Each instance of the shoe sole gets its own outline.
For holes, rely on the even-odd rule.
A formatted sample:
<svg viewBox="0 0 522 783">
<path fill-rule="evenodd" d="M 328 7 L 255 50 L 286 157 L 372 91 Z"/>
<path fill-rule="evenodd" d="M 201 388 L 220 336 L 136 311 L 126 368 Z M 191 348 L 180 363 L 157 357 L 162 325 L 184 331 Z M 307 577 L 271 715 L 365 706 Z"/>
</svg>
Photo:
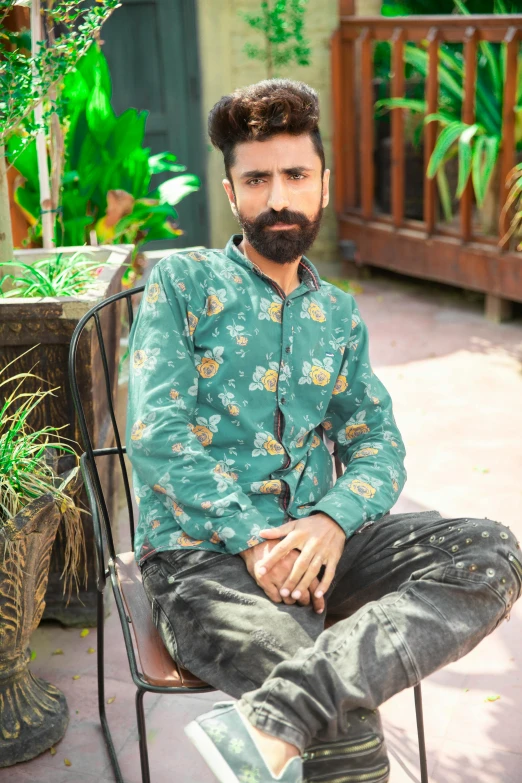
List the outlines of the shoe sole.
<svg viewBox="0 0 522 783">
<path fill-rule="evenodd" d="M 203 758 L 220 783 L 240 783 L 238 778 L 228 764 L 216 746 L 197 721 L 193 721 L 184 728 L 185 733 Z"/>
</svg>

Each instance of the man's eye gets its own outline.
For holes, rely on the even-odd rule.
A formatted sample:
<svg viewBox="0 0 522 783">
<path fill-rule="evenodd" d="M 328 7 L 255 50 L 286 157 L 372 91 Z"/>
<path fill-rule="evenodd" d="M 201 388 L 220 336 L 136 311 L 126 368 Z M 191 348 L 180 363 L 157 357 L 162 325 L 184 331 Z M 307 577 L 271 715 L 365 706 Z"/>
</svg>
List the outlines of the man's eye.
<svg viewBox="0 0 522 783">
<path fill-rule="evenodd" d="M 264 181 L 258 178 L 255 178 L 250 180 L 246 183 L 249 185 L 255 185 L 261 182 L 263 182 Z"/>
<path fill-rule="evenodd" d="M 305 177 L 305 175 L 301 173 L 296 174 L 292 175 L 291 174 L 291 179 L 297 179 L 297 180 L 306 178 Z"/>
</svg>

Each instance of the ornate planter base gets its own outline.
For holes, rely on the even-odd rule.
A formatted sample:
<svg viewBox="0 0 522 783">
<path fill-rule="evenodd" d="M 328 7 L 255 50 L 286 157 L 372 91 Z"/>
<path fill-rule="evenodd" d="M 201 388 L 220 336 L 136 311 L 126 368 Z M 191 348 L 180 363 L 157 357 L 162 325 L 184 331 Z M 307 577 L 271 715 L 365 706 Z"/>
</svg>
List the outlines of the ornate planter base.
<svg viewBox="0 0 522 783">
<path fill-rule="evenodd" d="M 42 679 L 33 676 L 28 667 L 28 654 L 23 661 L 17 661 L 13 667 L 17 670 L 15 674 L 5 677 L 5 671 L 1 672 L 0 687 L 0 768 L 31 759 L 49 748 L 64 736 L 69 720 L 69 714 L 65 697 L 59 689 Z"/>
</svg>

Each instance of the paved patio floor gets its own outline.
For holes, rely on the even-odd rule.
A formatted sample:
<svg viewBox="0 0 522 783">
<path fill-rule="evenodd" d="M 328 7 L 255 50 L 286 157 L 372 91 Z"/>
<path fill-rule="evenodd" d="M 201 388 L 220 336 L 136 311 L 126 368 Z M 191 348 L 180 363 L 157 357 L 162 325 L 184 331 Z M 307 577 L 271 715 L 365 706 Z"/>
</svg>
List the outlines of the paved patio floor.
<svg viewBox="0 0 522 783">
<path fill-rule="evenodd" d="M 480 300 L 443 288 L 382 274 L 362 283 L 363 292 L 356 297 L 370 329 L 372 364 L 394 399 L 396 419 L 406 441 L 408 481 L 395 510 L 410 511 L 436 508 L 447 517 L 470 516 L 502 520 L 522 537 L 522 318 L 499 326 L 485 321 Z M 424 681 L 424 702 L 431 783 L 522 783 L 522 602 L 518 603 L 508 621 L 469 655 Z M 45 623 L 33 635 L 33 670 L 64 690 L 71 710 L 70 728 L 52 756 L 48 751 L 32 761 L 0 771 L 0 781 L 12 783 L 102 783 L 113 781 L 97 718 L 96 671 L 96 629 L 83 638 L 80 631 Z M 223 695 L 204 694 L 179 697 L 146 696 L 146 711 L 153 782 L 158 783 L 211 783 L 215 780 L 183 735 L 181 727 Z M 112 612 L 106 623 L 108 714 L 127 783 L 140 782 L 132 687 L 117 617 Z M 382 709 L 392 762 L 392 783 L 419 781 L 412 690 L 392 698 Z M 58 647 L 64 654 L 52 654 Z"/>
</svg>

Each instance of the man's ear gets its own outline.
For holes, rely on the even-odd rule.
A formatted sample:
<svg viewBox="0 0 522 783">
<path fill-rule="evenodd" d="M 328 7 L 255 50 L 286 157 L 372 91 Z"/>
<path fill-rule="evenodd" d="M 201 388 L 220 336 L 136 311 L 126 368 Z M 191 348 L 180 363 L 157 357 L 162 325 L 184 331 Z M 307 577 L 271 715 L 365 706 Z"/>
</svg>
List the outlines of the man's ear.
<svg viewBox="0 0 522 783">
<path fill-rule="evenodd" d="M 324 208 L 328 205 L 329 201 L 329 191 L 330 173 L 330 169 L 325 169 L 323 176 L 322 189 L 322 207 Z"/>
<path fill-rule="evenodd" d="M 237 207 L 235 203 L 235 196 L 232 183 L 226 178 L 221 181 L 226 192 L 230 205 L 232 211 L 235 216 L 238 217 L 238 212 Z"/>
</svg>

